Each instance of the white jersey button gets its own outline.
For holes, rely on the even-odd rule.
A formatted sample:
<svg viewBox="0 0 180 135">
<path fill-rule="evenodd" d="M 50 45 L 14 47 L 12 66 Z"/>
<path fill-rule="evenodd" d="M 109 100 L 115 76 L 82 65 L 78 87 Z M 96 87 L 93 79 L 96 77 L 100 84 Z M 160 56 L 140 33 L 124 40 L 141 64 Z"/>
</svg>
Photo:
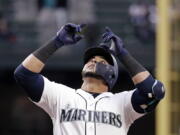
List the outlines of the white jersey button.
<svg viewBox="0 0 180 135">
<path fill-rule="evenodd" d="M 87 135 L 94 135 L 94 123 L 88 123 L 87 126 Z"/>
<path fill-rule="evenodd" d="M 94 104 L 95 103 L 91 102 L 90 101 L 89 106 L 93 106 Z"/>
</svg>

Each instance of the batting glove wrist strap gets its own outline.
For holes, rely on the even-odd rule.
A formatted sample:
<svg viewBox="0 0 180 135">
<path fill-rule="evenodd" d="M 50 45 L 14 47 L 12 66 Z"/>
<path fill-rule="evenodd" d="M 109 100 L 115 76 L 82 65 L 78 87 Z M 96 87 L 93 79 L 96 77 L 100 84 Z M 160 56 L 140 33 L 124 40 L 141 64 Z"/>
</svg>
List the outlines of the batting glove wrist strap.
<svg viewBox="0 0 180 135">
<path fill-rule="evenodd" d="M 64 45 L 63 41 L 60 40 L 58 36 L 57 35 L 54 39 L 55 43 L 54 45 L 58 48 L 62 47 Z"/>
</svg>

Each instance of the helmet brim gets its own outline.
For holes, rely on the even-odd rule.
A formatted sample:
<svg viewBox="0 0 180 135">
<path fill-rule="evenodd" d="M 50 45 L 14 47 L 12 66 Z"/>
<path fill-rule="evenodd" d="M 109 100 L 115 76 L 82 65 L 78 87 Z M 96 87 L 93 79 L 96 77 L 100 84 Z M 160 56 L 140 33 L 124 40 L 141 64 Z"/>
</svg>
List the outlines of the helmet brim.
<svg viewBox="0 0 180 135">
<path fill-rule="evenodd" d="M 92 57 L 97 56 L 102 56 L 110 65 L 114 65 L 112 56 L 111 55 L 108 50 L 105 49 L 100 47 L 92 47 L 94 48 L 90 48 L 85 51 L 84 56 L 84 64 L 86 64 Z"/>
</svg>

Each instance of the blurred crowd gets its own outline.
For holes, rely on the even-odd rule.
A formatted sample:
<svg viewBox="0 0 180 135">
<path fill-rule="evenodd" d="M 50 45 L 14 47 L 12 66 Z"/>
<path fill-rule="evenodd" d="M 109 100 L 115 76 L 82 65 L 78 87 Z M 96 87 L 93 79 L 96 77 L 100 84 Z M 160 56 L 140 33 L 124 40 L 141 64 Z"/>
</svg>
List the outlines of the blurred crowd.
<svg viewBox="0 0 180 135">
<path fill-rule="evenodd" d="M 131 5 L 130 4 L 129 10 L 129 14 L 131 18 L 131 22 L 134 28 L 134 33 L 139 40 L 143 42 L 149 42 L 147 41 L 154 42 L 155 40 L 155 35 L 157 20 L 156 6 L 152 4 L 149 4 L 143 1 L 138 1 L 140 2 L 135 3 Z"/>
<path fill-rule="evenodd" d="M 6 40 L 7 41 L 15 44 L 17 38 L 17 42 L 20 37 L 16 36 L 17 35 L 15 34 L 20 35 L 17 26 L 13 26 L 9 25 L 12 21 L 12 25 L 14 23 L 26 23 L 30 22 L 35 23 L 36 27 L 35 29 L 38 34 L 37 41 L 38 39 L 38 44 L 41 45 L 53 36 L 61 26 L 68 22 L 81 23 L 85 23 L 89 26 L 87 30 L 85 31 L 87 44 L 92 44 L 92 42 L 95 42 L 97 38 L 96 35 L 92 29 L 95 28 L 97 29 L 96 21 L 96 17 L 94 11 L 94 1 L 92 0 L 85 0 L 87 1 L 81 0 L 10 0 L 13 2 L 9 2 L 9 3 L 4 0 L 0 0 L 0 38 L 1 42 L 3 39 L 3 43 L 4 45 Z M 6 3 L 6 5 L 2 4 Z M 32 28 L 28 28 L 26 29 L 30 29 Z"/>
<path fill-rule="evenodd" d="M 22 0 L 15 0 L 17 1 L 13 3 L 14 13 L 14 19 L 17 21 L 32 21 L 32 20 L 37 22 L 37 26 L 39 34 L 38 40 L 40 41 L 40 44 L 44 43 L 45 41 L 54 35 L 61 26 L 68 22 L 81 23 L 85 23 L 89 25 L 89 27 L 94 27 L 95 23 L 96 23 L 96 19 L 94 11 L 94 4 L 93 0 L 85 0 L 87 1 L 81 0 L 30 0 L 26 1 Z"/>
<path fill-rule="evenodd" d="M 16 2 L 10 3 L 10 7 L 13 13 L 9 19 L 18 22 L 35 22 L 37 27 L 36 31 L 38 32 L 38 38 L 39 45 L 43 44 L 45 41 L 53 36 L 61 26 L 68 22 L 80 23 L 84 23 L 88 24 L 88 28 L 85 32 L 87 45 L 91 45 L 97 42 L 97 33 L 99 32 L 95 10 L 94 0 L 25 0 L 11 0 Z M 129 15 L 131 19 L 130 21 L 133 27 L 135 36 L 142 42 L 148 42 L 146 41 L 155 42 L 155 29 L 157 21 L 156 6 L 148 3 L 144 1 L 133 2 L 129 7 Z M 15 34 L 9 29 L 8 20 L 5 20 L 0 14 L 0 39 L 7 39 L 14 42 L 16 38 Z"/>
</svg>

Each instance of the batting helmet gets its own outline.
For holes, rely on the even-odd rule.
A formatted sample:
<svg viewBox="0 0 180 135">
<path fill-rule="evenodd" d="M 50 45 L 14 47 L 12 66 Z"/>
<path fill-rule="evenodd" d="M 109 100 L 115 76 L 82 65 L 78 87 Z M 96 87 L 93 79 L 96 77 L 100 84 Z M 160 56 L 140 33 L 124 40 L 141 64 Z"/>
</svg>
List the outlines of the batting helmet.
<svg viewBox="0 0 180 135">
<path fill-rule="evenodd" d="M 101 56 L 110 64 L 106 65 L 101 63 L 97 63 L 96 68 L 94 75 L 100 77 L 105 81 L 109 88 L 110 89 L 112 89 L 116 82 L 118 77 L 118 64 L 115 57 L 113 53 L 109 48 L 107 45 L 103 44 L 103 46 L 101 43 L 101 45 L 97 47 L 93 47 L 86 50 L 84 54 L 84 64 L 86 64 L 89 60 L 90 59 L 95 56 Z M 92 74 L 84 73 L 83 76 L 88 76 L 88 75 L 92 76 Z"/>
</svg>

